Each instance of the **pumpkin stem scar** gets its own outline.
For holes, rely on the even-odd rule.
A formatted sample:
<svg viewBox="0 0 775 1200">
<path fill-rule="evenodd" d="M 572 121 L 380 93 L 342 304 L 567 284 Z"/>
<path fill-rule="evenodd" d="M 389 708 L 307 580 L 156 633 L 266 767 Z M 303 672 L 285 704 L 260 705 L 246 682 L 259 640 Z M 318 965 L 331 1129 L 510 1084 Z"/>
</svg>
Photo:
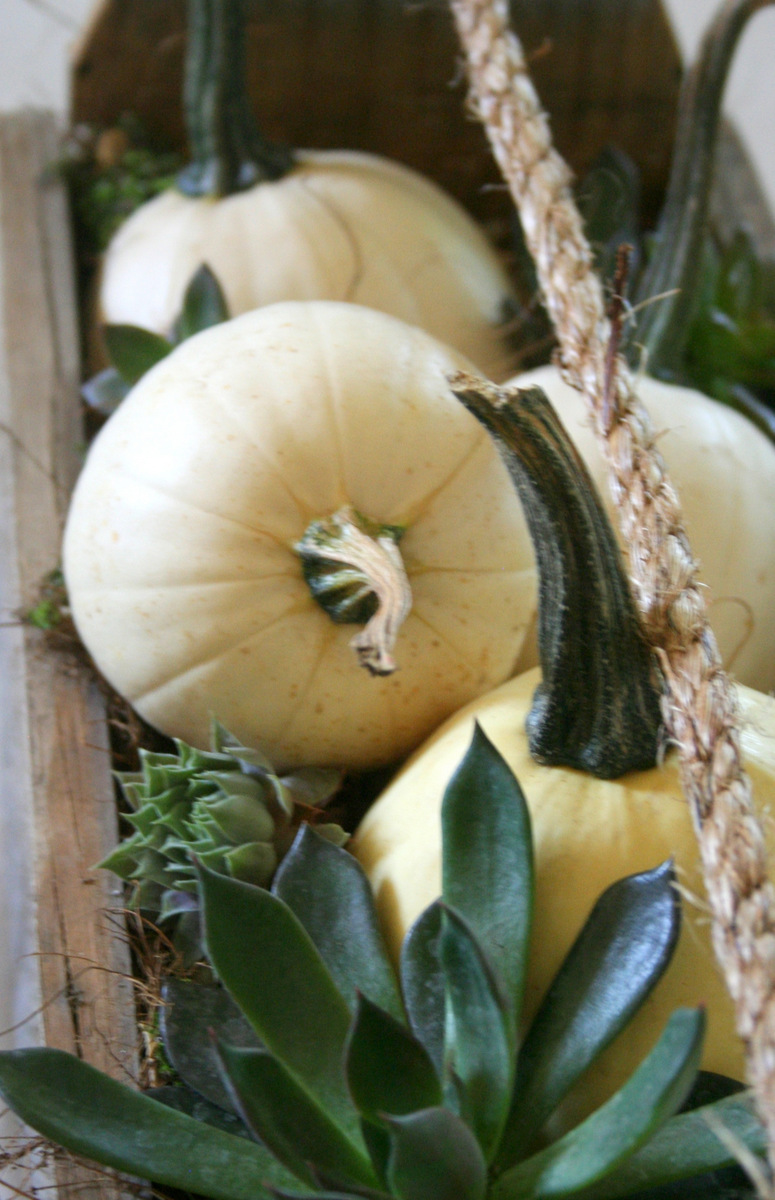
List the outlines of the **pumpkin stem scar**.
<svg viewBox="0 0 775 1200">
<path fill-rule="evenodd" d="M 400 526 L 381 525 L 345 506 L 330 517 L 312 522 L 294 548 L 301 560 L 303 574 L 313 597 L 335 623 L 365 623 L 363 629 L 349 641 L 359 664 L 372 674 L 380 676 L 391 674 L 397 667 L 393 652 L 398 633 L 412 606 L 411 588 L 397 543 L 405 530 Z"/>
</svg>

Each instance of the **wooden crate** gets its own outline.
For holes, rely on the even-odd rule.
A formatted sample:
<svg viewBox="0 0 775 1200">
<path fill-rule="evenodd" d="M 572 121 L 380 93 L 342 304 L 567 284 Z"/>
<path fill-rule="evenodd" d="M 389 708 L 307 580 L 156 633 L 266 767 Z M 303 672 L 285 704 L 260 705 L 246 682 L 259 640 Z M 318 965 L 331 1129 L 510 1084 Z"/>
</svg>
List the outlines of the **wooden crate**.
<svg viewBox="0 0 775 1200">
<path fill-rule="evenodd" d="M 17 615 L 35 602 L 41 580 L 58 562 L 62 522 L 81 453 L 78 330 L 68 214 L 61 184 L 49 167 L 57 155 L 57 132 L 49 114 L 0 116 L 0 292 L 4 332 L 0 348 L 0 944 L 0 957 L 15 964 L 0 985 L 0 1046 L 46 1044 L 73 1051 L 121 1080 L 135 1077 L 137 1041 L 120 886 L 93 865 L 116 842 L 117 828 L 104 706 L 95 682 L 74 659 L 51 652 L 45 635 L 20 623 Z M 305 146 L 362 148 L 392 156 L 430 174 L 490 226 L 508 225 L 509 205 L 481 130 L 466 114 L 458 51 L 444 0 L 252 0 L 250 66 L 258 116 L 267 135 Z M 557 145 L 580 173 L 610 141 L 631 153 L 643 172 L 645 207 L 653 213 L 667 177 L 680 69 L 678 53 L 659 0 L 512 0 L 514 22 L 534 60 L 534 79 L 552 116 Z M 97 9 L 73 67 L 73 119 L 109 126 L 126 110 L 141 116 L 154 137 L 173 146 L 182 144 L 180 94 L 184 0 L 106 0 Z M 745 212 L 764 251 L 775 251 L 773 227 L 739 144 L 728 131 L 715 207 L 721 216 Z M 122 1192 L 122 1182 L 63 1160 L 27 1175 L 0 1158 L 0 1194 L 44 1188 L 51 1200 L 70 1191 L 111 1200 Z M 20 1132 L 9 1114 L 0 1117 L 0 1155 Z"/>
<path fill-rule="evenodd" d="M 104 705 L 92 676 L 70 656 L 51 652 L 44 634 L 19 622 L 18 615 L 35 604 L 42 579 L 57 565 L 63 518 L 80 461 L 83 434 L 80 425 L 78 332 L 67 207 L 62 187 L 49 168 L 59 149 L 54 120 L 47 113 L 0 117 L 0 299 L 4 331 L 0 349 L 0 810 L 0 1025 L 2 1048 L 43 1043 L 73 1052 L 119 1079 L 134 1078 L 136 1038 L 129 956 L 121 913 L 122 888 L 95 864 L 116 842 L 117 824 Z M 1 1187 L 52 1196 L 51 1187 L 89 1197 L 115 1197 L 116 1182 L 63 1159 L 33 1172 L 34 1154 L 26 1153 L 15 1168 L 6 1159 L 23 1149 L 23 1136 L 13 1116 L 0 1116 Z"/>
</svg>

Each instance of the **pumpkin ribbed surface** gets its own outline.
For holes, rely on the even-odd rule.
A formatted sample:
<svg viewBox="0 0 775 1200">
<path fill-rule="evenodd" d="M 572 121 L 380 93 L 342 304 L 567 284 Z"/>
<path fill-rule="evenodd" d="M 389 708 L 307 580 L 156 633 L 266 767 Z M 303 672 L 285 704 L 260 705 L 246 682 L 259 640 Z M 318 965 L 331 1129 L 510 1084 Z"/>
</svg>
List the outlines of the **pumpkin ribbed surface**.
<svg viewBox="0 0 775 1200">
<path fill-rule="evenodd" d="M 219 279 L 232 315 L 282 300 L 341 300 L 376 308 L 422 328 L 466 354 L 482 370 L 499 379 L 509 372 L 509 353 L 501 330 L 514 292 L 483 232 L 456 201 L 417 173 L 375 155 L 321 151 L 300 153 L 297 165 L 282 178 L 221 199 L 189 198 L 172 188 L 141 207 L 122 226 L 105 253 L 100 294 L 102 317 L 107 323 L 132 323 L 167 334 L 180 312 L 185 288 L 198 268 L 205 262 Z"/>
<path fill-rule="evenodd" d="M 97 436 L 75 491 L 65 536 L 64 569 L 75 622 L 88 649 L 109 681 L 155 726 L 194 745 L 207 745 L 211 713 L 246 744 L 260 747 L 278 768 L 300 763 L 370 765 L 392 761 L 417 745 L 448 714 L 510 675 L 536 602 L 533 558 L 516 495 L 488 435 L 453 397 L 445 379 L 466 361 L 417 329 L 363 307 L 323 302 L 278 304 L 245 315 L 191 338 L 147 374 Z M 334 624 L 311 597 L 294 546 L 312 520 L 328 517 L 346 504 L 375 522 L 405 526 L 400 548 L 414 600 L 395 647 L 398 671 L 378 679 L 359 668 L 348 644 L 358 626 Z"/>
</svg>

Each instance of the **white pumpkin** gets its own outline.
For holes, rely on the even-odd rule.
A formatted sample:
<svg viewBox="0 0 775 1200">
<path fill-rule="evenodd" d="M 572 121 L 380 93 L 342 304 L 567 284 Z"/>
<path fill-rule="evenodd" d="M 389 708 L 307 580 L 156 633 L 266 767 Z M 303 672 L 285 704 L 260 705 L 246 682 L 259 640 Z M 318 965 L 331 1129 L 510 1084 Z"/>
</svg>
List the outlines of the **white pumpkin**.
<svg viewBox="0 0 775 1200">
<path fill-rule="evenodd" d="M 295 165 L 282 178 L 219 198 L 186 196 L 173 187 L 139 208 L 118 230 L 104 256 L 98 302 L 104 323 L 131 323 L 167 335 L 180 312 L 186 286 L 203 262 L 211 268 L 223 288 L 230 312 L 235 315 L 275 301 L 329 299 L 367 305 L 419 326 L 459 350 L 491 377 L 503 380 L 514 361 L 502 328 L 514 306 L 514 293 L 507 276 L 482 230 L 456 201 L 418 173 L 383 158 L 361 152 L 299 151 Z"/>
<path fill-rule="evenodd" d="M 304 763 L 368 766 L 395 760 L 420 742 L 443 718 L 511 674 L 536 602 L 533 555 L 516 494 L 488 435 L 451 394 L 445 378 L 466 361 L 422 332 L 381 313 L 348 304 L 290 302 L 260 309 L 206 331 L 184 343 L 143 378 L 96 438 L 75 491 L 65 533 L 64 570 L 74 619 L 84 642 L 107 679 L 154 725 L 193 744 L 207 745 L 211 713 L 245 743 L 261 747 L 278 768 Z M 335 624 L 310 595 L 294 546 L 312 523 L 348 506 L 376 523 L 407 526 L 399 547 L 412 592 L 412 606 L 395 643 L 396 673 L 376 679 L 359 667 L 349 644 L 354 626 Z"/>
<path fill-rule="evenodd" d="M 749 419 L 695 391 L 642 376 L 636 389 L 651 417 L 672 480 L 678 492 L 693 553 L 700 564 L 700 580 L 708 587 L 711 622 L 725 666 L 739 681 L 764 693 L 775 688 L 775 446 Z M 512 384 L 541 386 L 548 396 L 589 468 L 614 526 L 618 528 L 605 465 L 582 396 L 563 381 L 555 367 L 544 367 L 511 379 Z M 526 651 L 520 666 L 535 665 L 536 656 Z"/>
</svg>

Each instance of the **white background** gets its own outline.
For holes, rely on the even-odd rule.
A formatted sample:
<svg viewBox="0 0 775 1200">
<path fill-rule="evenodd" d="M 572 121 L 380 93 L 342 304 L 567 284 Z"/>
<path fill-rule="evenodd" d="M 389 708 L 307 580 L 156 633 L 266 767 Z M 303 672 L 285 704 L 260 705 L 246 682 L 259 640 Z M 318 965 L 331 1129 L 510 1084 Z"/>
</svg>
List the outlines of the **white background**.
<svg viewBox="0 0 775 1200">
<path fill-rule="evenodd" d="M 84 31 L 97 0 L 0 0 L 0 111 L 26 106 L 49 107 L 64 115 L 67 108 L 68 53 Z M 775 212 L 775 139 L 771 133 L 775 119 L 775 5 L 754 15 L 744 33 L 728 87 L 726 109 L 736 122 Z M 692 56 L 702 32 L 716 10 L 720 0 L 664 0 L 684 56 Z"/>
</svg>

